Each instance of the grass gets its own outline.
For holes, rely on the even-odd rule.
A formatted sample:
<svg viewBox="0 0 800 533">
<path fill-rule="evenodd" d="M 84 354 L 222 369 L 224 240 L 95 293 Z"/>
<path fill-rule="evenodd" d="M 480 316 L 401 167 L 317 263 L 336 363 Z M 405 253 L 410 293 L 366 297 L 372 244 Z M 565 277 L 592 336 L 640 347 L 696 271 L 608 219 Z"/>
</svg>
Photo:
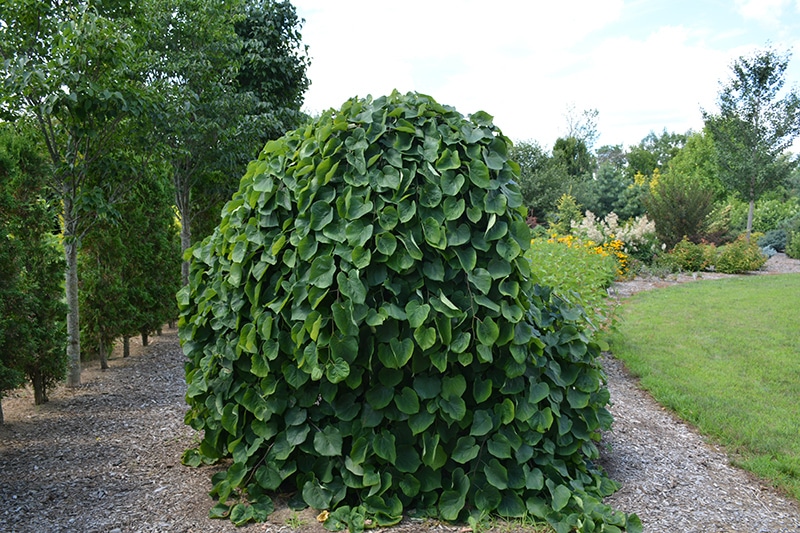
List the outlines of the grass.
<svg viewBox="0 0 800 533">
<path fill-rule="evenodd" d="M 800 274 L 745 277 L 690 283 L 636 295 L 623 305 L 617 329 L 612 338 L 612 351 L 641 381 L 654 398 L 721 444 L 731 453 L 735 464 L 753 472 L 800 501 Z"/>
</svg>

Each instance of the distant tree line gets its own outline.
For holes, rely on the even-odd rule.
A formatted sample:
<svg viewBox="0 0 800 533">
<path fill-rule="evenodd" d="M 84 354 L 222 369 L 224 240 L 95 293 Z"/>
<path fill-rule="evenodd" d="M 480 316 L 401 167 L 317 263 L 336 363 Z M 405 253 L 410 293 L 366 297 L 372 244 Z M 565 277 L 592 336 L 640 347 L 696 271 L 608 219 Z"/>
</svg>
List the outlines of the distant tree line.
<svg viewBox="0 0 800 533">
<path fill-rule="evenodd" d="M 531 225 L 559 225 L 557 202 L 565 195 L 569 195 L 583 208 L 602 218 L 613 211 L 622 220 L 647 214 L 655 222 L 659 237 L 669 248 L 685 237 L 692 242 L 729 240 L 739 233 L 766 232 L 780 226 L 779 216 L 759 224 L 757 203 L 787 205 L 784 218 L 800 217 L 798 157 L 788 150 L 800 132 L 800 102 L 796 88 L 785 89 L 784 76 L 790 56 L 768 49 L 738 59 L 731 66 L 731 78 L 723 85 L 718 98 L 719 112 L 702 110 L 705 126 L 702 131 L 650 133 L 634 146 L 608 145 L 592 150 L 596 134 L 596 110 L 568 116 L 569 134 L 556 140 L 551 151 L 534 141 L 518 142 L 513 149 L 513 157 L 521 167 L 520 185 L 529 211 Z"/>
</svg>

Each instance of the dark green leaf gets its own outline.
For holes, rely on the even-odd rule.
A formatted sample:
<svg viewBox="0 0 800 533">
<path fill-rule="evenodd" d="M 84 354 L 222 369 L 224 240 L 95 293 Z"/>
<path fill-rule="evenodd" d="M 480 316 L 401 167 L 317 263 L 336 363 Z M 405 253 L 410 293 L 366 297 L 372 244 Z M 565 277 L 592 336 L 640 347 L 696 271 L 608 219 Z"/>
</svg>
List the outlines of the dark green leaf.
<svg viewBox="0 0 800 533">
<path fill-rule="evenodd" d="M 340 456 L 342 452 L 342 448 L 343 440 L 340 431 L 334 426 L 325 426 L 322 430 L 317 432 L 314 437 L 314 448 L 317 453 L 322 456 Z"/>
<path fill-rule="evenodd" d="M 399 410 L 403 413 L 411 415 L 418 413 L 420 409 L 419 399 L 416 392 L 412 389 L 408 387 L 404 387 L 399 395 L 395 395 L 394 400 L 395 404 Z"/>
<path fill-rule="evenodd" d="M 508 488 L 508 474 L 507 469 L 495 458 L 491 458 L 485 465 L 483 470 L 488 482 L 497 489 L 503 490 Z"/>
<path fill-rule="evenodd" d="M 436 330 L 432 327 L 420 326 L 414 330 L 414 339 L 423 351 L 430 349 L 436 344 Z"/>
<path fill-rule="evenodd" d="M 313 285 L 322 288 L 326 288 L 332 286 L 334 275 L 336 271 L 336 267 L 332 256 L 317 256 L 312 262 L 309 271 L 309 282 Z"/>
<path fill-rule="evenodd" d="M 493 429 L 494 425 L 490 412 L 482 410 L 477 410 L 473 416 L 473 422 L 470 431 L 470 435 L 477 436 L 481 436 L 486 435 Z"/>
<path fill-rule="evenodd" d="M 397 456 L 395 441 L 395 436 L 390 432 L 384 429 L 377 435 L 375 437 L 373 441 L 373 449 L 376 455 L 391 464 L 395 463 Z"/>
<path fill-rule="evenodd" d="M 419 397 L 423 399 L 432 399 L 439 395 L 441 391 L 441 379 L 435 376 L 427 376 L 421 375 L 414 378 L 413 386 Z"/>
<path fill-rule="evenodd" d="M 552 506 L 554 511 L 560 511 L 565 508 L 569 501 L 571 496 L 571 492 L 567 486 L 559 484 L 551 490 L 552 498 Z"/>
<path fill-rule="evenodd" d="M 477 187 L 481 189 L 488 189 L 490 185 L 489 169 L 484 162 L 477 160 L 472 160 L 469 165 L 469 177 L 471 182 Z"/>
<path fill-rule="evenodd" d="M 498 338 L 500 333 L 499 325 L 490 317 L 487 317 L 483 320 L 477 319 L 476 334 L 478 341 L 485 346 L 490 346 L 494 345 Z"/>
<path fill-rule="evenodd" d="M 446 233 L 443 227 L 434 218 L 430 217 L 422 221 L 422 227 L 426 242 L 434 248 L 443 250 L 447 245 Z"/>
<path fill-rule="evenodd" d="M 480 450 L 480 448 L 473 437 L 460 437 L 457 442 L 456 446 L 451 455 L 451 458 L 455 461 L 462 464 L 466 463 L 477 457 Z"/>
</svg>

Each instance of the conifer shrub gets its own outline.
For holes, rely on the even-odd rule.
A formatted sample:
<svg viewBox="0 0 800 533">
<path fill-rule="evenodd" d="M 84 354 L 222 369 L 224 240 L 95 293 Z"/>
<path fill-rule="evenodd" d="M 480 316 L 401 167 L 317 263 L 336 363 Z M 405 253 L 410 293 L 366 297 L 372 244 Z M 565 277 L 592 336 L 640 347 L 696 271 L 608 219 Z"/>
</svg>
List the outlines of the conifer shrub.
<svg viewBox="0 0 800 533">
<path fill-rule="evenodd" d="M 612 511 L 600 501 L 616 487 L 594 463 L 600 431 L 611 426 L 605 377 L 597 361 L 600 349 L 584 326 L 580 312 L 532 281 L 525 253 L 531 238 L 516 181 L 518 166 L 507 158 L 509 143 L 483 111 L 467 118 L 423 95 L 394 93 L 387 97 L 350 100 L 312 123 L 267 144 L 257 161 L 252 162 L 213 234 L 192 249 L 190 285 L 179 293 L 181 339 L 187 358 L 187 423 L 203 433 L 199 446 L 183 454 L 187 465 L 221 461 L 225 469 L 213 476 L 211 516 L 228 517 L 236 524 L 265 519 L 273 509 L 273 494 L 296 494 L 290 504 L 323 510 L 328 529 L 360 531 L 368 524 L 387 527 L 413 510 L 453 521 L 466 519 L 470 513 L 490 513 L 508 517 L 533 516 L 549 521 L 559 531 L 640 531 L 637 518 Z"/>
</svg>

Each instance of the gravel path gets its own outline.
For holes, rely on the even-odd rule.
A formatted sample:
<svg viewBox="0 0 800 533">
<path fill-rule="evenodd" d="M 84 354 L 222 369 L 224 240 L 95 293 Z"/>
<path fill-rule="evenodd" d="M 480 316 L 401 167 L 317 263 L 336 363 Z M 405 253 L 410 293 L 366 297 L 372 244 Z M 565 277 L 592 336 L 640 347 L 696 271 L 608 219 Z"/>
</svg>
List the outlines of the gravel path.
<svg viewBox="0 0 800 533">
<path fill-rule="evenodd" d="M 174 329 L 155 339 L 150 347 L 134 346 L 130 359 L 113 358 L 106 373 L 90 365 L 83 373 L 83 386 L 76 389 L 57 388 L 45 406 L 34 407 L 31 391 L 22 389 L 3 401 L 7 424 L 0 427 L 0 531 L 21 533 L 62 532 L 126 533 L 131 532 L 324 532 L 311 511 L 293 513 L 285 509 L 272 515 L 270 523 L 236 528 L 226 521 L 206 518 L 213 501 L 207 496 L 213 467 L 190 468 L 180 465 L 180 454 L 195 441 L 194 432 L 183 424 L 184 404 L 183 358 Z M 800 533 L 800 506 L 730 465 L 726 456 L 653 401 L 613 358 L 605 359 L 615 418 L 614 431 L 604 437 L 603 462 L 612 477 L 624 485 L 608 502 L 620 510 L 639 514 L 646 532 Z M 458 527 L 407 521 L 391 531 L 459 531 Z"/>
<path fill-rule="evenodd" d="M 612 433 L 604 435 L 602 463 L 611 477 L 622 484 L 622 488 L 605 501 L 615 508 L 639 514 L 646 532 L 721 533 L 800 533 L 800 508 L 797 502 L 782 496 L 744 471 L 732 466 L 726 454 L 707 443 L 695 430 L 661 407 L 645 392 L 639 389 L 635 379 L 631 378 L 618 360 L 609 357 L 603 360 L 609 379 L 609 387 L 613 404 L 611 411 L 615 419 Z"/>
</svg>

